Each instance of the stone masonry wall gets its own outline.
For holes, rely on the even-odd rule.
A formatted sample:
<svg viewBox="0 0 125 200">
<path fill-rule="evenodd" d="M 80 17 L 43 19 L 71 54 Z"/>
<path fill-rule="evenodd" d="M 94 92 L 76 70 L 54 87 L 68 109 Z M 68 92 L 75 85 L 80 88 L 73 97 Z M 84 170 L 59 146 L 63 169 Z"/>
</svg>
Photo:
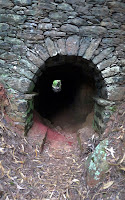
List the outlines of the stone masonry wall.
<svg viewBox="0 0 125 200">
<path fill-rule="evenodd" d="M 6 119 L 11 119 L 11 125 L 18 127 L 18 129 L 24 132 L 31 126 L 33 117 L 33 90 L 38 77 L 42 75 L 42 71 L 45 70 L 46 62 L 50 57 L 54 57 L 58 55 L 67 57 L 68 56 L 76 56 L 76 63 L 79 58 L 83 59 L 83 62 L 87 60 L 89 64 L 88 67 L 93 67 L 100 75 L 94 78 L 97 85 L 102 79 L 105 84 L 101 86 L 99 98 L 95 97 L 95 123 L 97 126 L 102 128 L 104 123 L 108 121 L 111 112 L 115 103 L 124 100 L 124 95 L 125 53 L 125 23 L 124 25 L 125 17 L 125 0 L 0 0 L 0 83 L 3 84 L 6 89 L 10 104 L 6 110 Z M 106 96 L 102 95 L 106 92 Z"/>
</svg>

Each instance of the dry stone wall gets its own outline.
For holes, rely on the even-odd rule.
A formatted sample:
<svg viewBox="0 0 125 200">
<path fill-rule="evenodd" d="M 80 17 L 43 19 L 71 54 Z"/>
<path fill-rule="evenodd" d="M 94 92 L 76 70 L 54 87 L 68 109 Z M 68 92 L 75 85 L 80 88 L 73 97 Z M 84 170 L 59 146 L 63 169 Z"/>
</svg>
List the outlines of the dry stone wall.
<svg viewBox="0 0 125 200">
<path fill-rule="evenodd" d="M 112 106 L 111 105 L 124 100 L 124 85 L 125 63 L 125 23 L 124 25 L 125 17 L 125 0 L 39 0 L 0 0 L 0 82 L 3 84 L 7 91 L 11 104 L 7 110 L 7 117 L 12 120 L 13 125 L 18 127 L 18 129 L 24 132 L 31 126 L 33 117 L 33 90 L 38 77 L 42 75 L 42 71 L 45 70 L 47 59 L 59 56 L 63 56 L 64 63 L 67 56 L 75 56 L 78 63 L 80 58 L 81 62 L 88 61 L 88 68 L 93 68 L 98 72 L 99 76 L 95 77 L 95 81 L 97 85 L 102 79 L 104 84 L 100 88 L 100 94 L 95 99 L 95 123 L 98 128 L 103 128 L 106 121 L 108 121 L 111 111 Z"/>
</svg>

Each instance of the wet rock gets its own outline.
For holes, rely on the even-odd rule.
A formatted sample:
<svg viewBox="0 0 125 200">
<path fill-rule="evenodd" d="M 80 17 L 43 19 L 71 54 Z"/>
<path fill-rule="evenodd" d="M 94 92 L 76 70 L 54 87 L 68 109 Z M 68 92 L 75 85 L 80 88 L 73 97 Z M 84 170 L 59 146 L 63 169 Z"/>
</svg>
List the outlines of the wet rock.
<svg viewBox="0 0 125 200">
<path fill-rule="evenodd" d="M 97 146 L 92 154 L 91 154 L 86 162 L 87 176 L 87 182 L 88 186 L 92 187 L 93 186 L 94 186 L 100 182 L 103 176 L 108 169 L 109 168 L 108 164 L 107 159 L 106 147 L 108 146 L 108 139 L 104 139 L 106 140 L 101 141 L 98 146 Z"/>
</svg>

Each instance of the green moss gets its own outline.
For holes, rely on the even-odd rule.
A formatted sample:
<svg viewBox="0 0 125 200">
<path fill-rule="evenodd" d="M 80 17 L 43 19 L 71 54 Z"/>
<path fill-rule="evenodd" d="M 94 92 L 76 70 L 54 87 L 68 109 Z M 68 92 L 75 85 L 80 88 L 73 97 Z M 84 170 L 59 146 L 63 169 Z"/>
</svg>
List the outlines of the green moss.
<svg viewBox="0 0 125 200">
<path fill-rule="evenodd" d="M 115 112 L 116 110 L 116 106 L 110 106 L 109 109 L 110 111 Z"/>
<path fill-rule="evenodd" d="M 86 166 L 88 169 L 89 174 L 96 180 L 99 180 L 102 172 L 106 171 L 108 168 L 108 164 L 106 159 L 107 155 L 105 148 L 107 147 L 108 143 L 108 139 L 103 140 L 105 141 L 100 142 L 100 144 L 95 148 L 94 152 L 90 156 L 87 161 L 88 162 Z"/>
<path fill-rule="evenodd" d="M 99 129 L 95 121 L 96 120 L 93 120 L 92 125 L 92 127 L 95 132 L 99 132 Z"/>
<path fill-rule="evenodd" d="M 32 113 L 27 117 L 26 124 L 32 123 L 31 122 L 33 118 L 33 114 Z"/>
</svg>

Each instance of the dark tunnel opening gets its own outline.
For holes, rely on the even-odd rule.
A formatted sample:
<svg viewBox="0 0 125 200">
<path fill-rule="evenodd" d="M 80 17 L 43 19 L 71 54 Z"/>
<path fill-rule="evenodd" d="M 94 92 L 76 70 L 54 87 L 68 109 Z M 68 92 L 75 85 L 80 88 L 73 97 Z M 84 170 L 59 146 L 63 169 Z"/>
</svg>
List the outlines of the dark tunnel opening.
<svg viewBox="0 0 125 200">
<path fill-rule="evenodd" d="M 77 124 L 76 125 L 83 123 L 86 119 L 87 116 L 93 111 L 94 103 L 93 97 L 96 93 L 95 84 L 93 74 L 93 70 L 91 70 L 86 73 L 84 69 L 85 68 L 80 65 L 66 62 L 65 64 L 48 67 L 46 67 L 46 69 L 40 77 L 36 84 L 35 90 L 39 95 L 35 97 L 35 109 L 42 117 L 47 119 L 51 121 L 51 123 L 58 125 L 65 126 L 65 123 L 69 123 L 71 125 Z M 56 93 L 52 90 L 52 84 L 54 80 L 61 80 L 62 88 L 61 86 L 61 91 Z"/>
</svg>

